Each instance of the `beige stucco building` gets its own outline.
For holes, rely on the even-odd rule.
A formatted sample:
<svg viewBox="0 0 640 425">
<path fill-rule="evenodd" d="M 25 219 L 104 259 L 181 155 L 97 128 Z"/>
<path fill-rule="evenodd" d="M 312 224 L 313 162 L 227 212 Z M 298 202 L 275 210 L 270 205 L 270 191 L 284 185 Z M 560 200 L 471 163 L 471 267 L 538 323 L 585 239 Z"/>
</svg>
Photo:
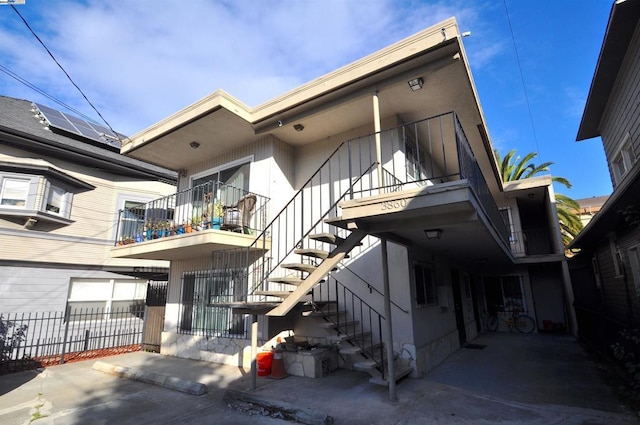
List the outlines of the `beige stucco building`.
<svg viewBox="0 0 640 425">
<path fill-rule="evenodd" d="M 570 285 L 557 220 L 550 176 L 503 184 L 499 176 L 488 130 L 455 18 L 451 18 L 258 106 L 250 107 L 220 90 L 131 137 L 122 145 L 123 154 L 180 171 L 178 191 L 164 210 L 150 207 L 135 232 L 141 242 L 112 249 L 114 258 L 157 259 L 171 261 L 169 290 L 162 353 L 238 365 L 250 364 L 252 336 L 269 348 L 277 337 L 342 353 L 339 366 L 368 370 L 375 382 L 386 382 L 390 367 L 397 375 L 421 376 L 484 330 L 486 321 L 496 304 L 529 313 L 541 330 L 547 321 L 573 331 Z M 156 236 L 149 228 L 168 219 L 181 228 L 174 237 Z M 296 357 L 286 361 L 289 373 L 310 375 Z M 216 204 L 221 206 L 222 226 L 207 223 Z M 233 223 L 233 214 L 247 215 L 243 224 Z M 384 363 L 381 352 L 398 361 Z"/>
</svg>

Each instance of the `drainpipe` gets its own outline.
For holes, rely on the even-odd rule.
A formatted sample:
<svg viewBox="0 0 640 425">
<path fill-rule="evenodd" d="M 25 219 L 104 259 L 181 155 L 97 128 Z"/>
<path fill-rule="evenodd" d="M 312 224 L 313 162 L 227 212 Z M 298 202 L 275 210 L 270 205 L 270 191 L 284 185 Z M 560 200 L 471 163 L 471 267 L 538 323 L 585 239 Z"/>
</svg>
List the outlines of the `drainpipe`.
<svg viewBox="0 0 640 425">
<path fill-rule="evenodd" d="M 257 384 L 257 365 L 256 361 L 257 351 L 258 322 L 258 315 L 252 315 L 251 336 L 251 369 L 250 374 L 251 380 L 250 384 L 251 391 L 255 391 Z"/>
<path fill-rule="evenodd" d="M 388 368 L 387 378 L 388 382 L 389 396 L 390 401 L 394 402 L 397 401 L 396 388 L 394 360 L 393 341 L 392 327 L 390 290 L 388 265 L 387 244 L 386 238 L 381 238 L 382 265 L 383 271 L 384 312 L 386 320 L 385 321 L 385 328 L 386 338 L 385 342 Z"/>
<path fill-rule="evenodd" d="M 378 178 L 378 185 L 379 191 L 383 186 L 382 164 L 381 153 L 381 137 L 380 133 L 381 129 L 380 114 L 378 92 L 376 89 L 373 93 L 373 106 L 375 141 L 376 155 Z"/>
</svg>

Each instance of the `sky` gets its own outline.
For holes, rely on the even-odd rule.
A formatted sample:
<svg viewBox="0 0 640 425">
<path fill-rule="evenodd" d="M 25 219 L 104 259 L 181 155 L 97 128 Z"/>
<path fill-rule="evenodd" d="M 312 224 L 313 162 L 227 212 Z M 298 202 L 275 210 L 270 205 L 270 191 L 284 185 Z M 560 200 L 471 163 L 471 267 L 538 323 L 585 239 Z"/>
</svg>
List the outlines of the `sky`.
<svg viewBox="0 0 640 425">
<path fill-rule="evenodd" d="M 249 106 L 255 106 L 398 41 L 453 15 L 462 31 L 472 32 L 463 40 L 493 145 L 504 154 L 514 148 L 521 156 L 538 151 L 537 163 L 552 161 L 551 175 L 566 177 L 573 185 L 571 189 L 556 185 L 555 190 L 576 199 L 611 194 L 611 182 L 600 138 L 576 143 L 576 135 L 598 57 L 613 0 L 450 0 L 446 1 L 392 0 L 146 0 L 124 1 L 84 0 L 26 0 L 25 4 L 14 6 L 114 130 L 131 136 L 220 88 Z M 46 52 L 11 6 L 0 5 L 0 95 L 30 100 L 70 112 L 17 79 L 26 80 L 41 91 L 101 123 L 101 119 Z"/>
</svg>

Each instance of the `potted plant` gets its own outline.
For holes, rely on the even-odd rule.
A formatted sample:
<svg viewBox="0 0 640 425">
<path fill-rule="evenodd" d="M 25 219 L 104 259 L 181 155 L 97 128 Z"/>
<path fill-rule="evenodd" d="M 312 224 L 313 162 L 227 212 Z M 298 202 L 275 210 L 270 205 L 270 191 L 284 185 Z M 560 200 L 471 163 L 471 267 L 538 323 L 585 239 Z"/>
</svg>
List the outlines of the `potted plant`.
<svg viewBox="0 0 640 425">
<path fill-rule="evenodd" d="M 223 221 L 224 209 L 223 205 L 220 202 L 216 202 L 214 206 L 213 210 L 212 229 L 217 229 L 218 231 L 221 227 Z"/>
</svg>

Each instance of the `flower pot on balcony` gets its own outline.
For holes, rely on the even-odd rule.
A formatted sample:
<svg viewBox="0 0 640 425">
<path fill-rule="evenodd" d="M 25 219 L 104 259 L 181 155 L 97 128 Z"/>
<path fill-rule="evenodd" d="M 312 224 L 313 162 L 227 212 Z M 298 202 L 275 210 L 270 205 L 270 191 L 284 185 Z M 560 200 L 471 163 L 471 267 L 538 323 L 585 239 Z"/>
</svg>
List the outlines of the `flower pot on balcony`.
<svg viewBox="0 0 640 425">
<path fill-rule="evenodd" d="M 211 228 L 216 230 L 220 230 L 222 224 L 222 220 L 223 221 L 221 217 L 214 217 L 212 220 Z"/>
</svg>

